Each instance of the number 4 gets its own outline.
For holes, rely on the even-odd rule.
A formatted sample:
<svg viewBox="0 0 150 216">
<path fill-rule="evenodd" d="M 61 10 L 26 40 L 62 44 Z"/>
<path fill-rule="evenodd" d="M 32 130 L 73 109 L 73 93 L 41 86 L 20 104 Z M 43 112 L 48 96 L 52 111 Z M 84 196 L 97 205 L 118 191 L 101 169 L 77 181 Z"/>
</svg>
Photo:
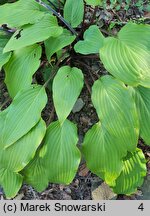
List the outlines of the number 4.
<svg viewBox="0 0 150 216">
<path fill-rule="evenodd" d="M 144 209 L 143 203 L 141 203 L 138 208 L 139 210 L 143 211 Z"/>
</svg>

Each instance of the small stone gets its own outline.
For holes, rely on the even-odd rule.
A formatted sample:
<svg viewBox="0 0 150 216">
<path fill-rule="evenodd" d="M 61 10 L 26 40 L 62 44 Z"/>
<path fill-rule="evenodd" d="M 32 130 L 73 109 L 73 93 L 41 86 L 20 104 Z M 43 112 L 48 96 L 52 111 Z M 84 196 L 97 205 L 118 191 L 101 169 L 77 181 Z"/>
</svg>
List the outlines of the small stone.
<svg viewBox="0 0 150 216">
<path fill-rule="evenodd" d="M 70 195 L 71 194 L 71 190 L 68 186 L 66 189 L 65 187 L 65 192 Z"/>
<path fill-rule="evenodd" d="M 95 200 L 107 200 L 116 199 L 116 195 L 112 190 L 107 184 L 103 182 L 102 184 L 101 182 L 101 185 L 92 191 L 92 199 Z"/>
<path fill-rule="evenodd" d="M 140 195 L 140 199 L 145 200 L 149 200 L 150 198 L 150 174 L 146 176 L 144 180 L 144 182 L 141 188 L 140 189 L 142 192 L 142 198 Z"/>
<path fill-rule="evenodd" d="M 59 187 L 60 191 L 63 191 L 64 187 L 64 185 L 60 184 Z"/>
<path fill-rule="evenodd" d="M 79 98 L 76 102 L 72 110 L 73 113 L 77 113 L 77 112 L 81 111 L 81 110 L 84 106 L 85 104 L 81 98 Z"/>
</svg>

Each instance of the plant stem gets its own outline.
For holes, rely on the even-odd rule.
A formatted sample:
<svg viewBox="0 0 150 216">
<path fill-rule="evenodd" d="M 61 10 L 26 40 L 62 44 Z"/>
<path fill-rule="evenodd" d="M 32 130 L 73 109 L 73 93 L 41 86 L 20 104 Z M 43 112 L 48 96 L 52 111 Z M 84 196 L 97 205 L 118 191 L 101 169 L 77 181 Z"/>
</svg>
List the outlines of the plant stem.
<svg viewBox="0 0 150 216">
<path fill-rule="evenodd" d="M 59 14 L 61 9 L 60 4 L 60 0 L 58 0 L 59 8 Z"/>
<path fill-rule="evenodd" d="M 73 34 L 77 36 L 78 34 L 77 33 L 70 25 L 61 15 L 61 14 L 56 12 L 55 10 L 45 3 L 40 0 L 35 0 L 36 2 L 40 4 L 40 5 L 44 7 L 51 12 L 61 20 L 68 28 Z"/>
<path fill-rule="evenodd" d="M 84 77 L 85 84 L 88 91 L 91 96 L 91 89 L 88 83 L 88 80 Z"/>
<path fill-rule="evenodd" d="M 57 8 L 54 3 L 49 0 L 46 0 L 54 7 L 57 11 Z"/>
<path fill-rule="evenodd" d="M 48 84 L 54 77 L 56 75 L 59 64 L 63 61 L 64 57 L 64 53 L 59 59 L 54 67 L 53 66 L 52 73 L 50 75 L 48 79 L 43 86 L 46 87 Z"/>
<path fill-rule="evenodd" d="M 44 83 L 43 87 L 47 87 L 48 83 L 54 78 L 57 72 L 57 68 L 58 67 L 54 66 L 52 72 L 49 77 L 47 81 Z"/>
<path fill-rule="evenodd" d="M 92 18 L 90 22 L 90 26 L 93 24 L 96 16 L 96 13 L 98 9 L 97 5 L 94 9 L 94 12 Z"/>
<path fill-rule="evenodd" d="M 47 126 L 52 122 L 54 118 L 55 110 L 55 109 L 53 104 L 52 110 L 50 114 L 49 118 L 47 122 Z"/>
</svg>

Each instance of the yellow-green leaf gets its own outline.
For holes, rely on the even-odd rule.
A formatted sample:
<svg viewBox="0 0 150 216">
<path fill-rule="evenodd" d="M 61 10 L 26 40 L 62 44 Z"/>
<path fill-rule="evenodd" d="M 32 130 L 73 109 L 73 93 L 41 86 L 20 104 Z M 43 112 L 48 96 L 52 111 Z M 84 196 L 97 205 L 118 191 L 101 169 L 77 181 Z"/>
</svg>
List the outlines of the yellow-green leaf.
<svg viewBox="0 0 150 216">
<path fill-rule="evenodd" d="M 124 158 L 123 163 L 123 169 L 120 175 L 116 180 L 116 184 L 113 188 L 114 192 L 118 194 L 129 194 L 134 193 L 137 189 L 137 187 L 139 187 L 142 185 L 144 178 L 146 175 L 146 162 L 145 157 L 142 151 L 143 150 L 137 149 L 136 150 L 134 153 L 128 153 L 128 155 Z"/>
<path fill-rule="evenodd" d="M 128 87 L 127 87 L 121 82 L 111 76 L 107 75 L 102 77 L 94 83 L 92 90 L 92 101 L 102 124 L 108 131 L 111 134 L 118 138 L 121 142 L 122 143 L 124 143 L 122 147 L 126 149 L 126 151 L 134 151 L 136 148 L 138 140 L 139 132 L 139 120 L 138 118 L 136 106 L 133 98 L 130 92 Z"/>
<path fill-rule="evenodd" d="M 39 191 L 43 191 L 49 182 L 65 184 L 69 184 L 74 178 L 80 162 L 80 153 L 76 145 L 78 141 L 77 130 L 76 126 L 72 123 L 67 120 L 61 125 L 58 121 L 51 123 L 47 130 L 45 138 L 43 141 L 43 147 L 39 151 L 35 159 L 27 166 L 23 172 L 23 174 L 25 177 L 25 182 L 35 187 Z"/>
<path fill-rule="evenodd" d="M 26 24 L 32 24 L 39 21 L 45 14 L 44 12 L 40 11 L 40 7 L 38 3 L 34 0 L 20 0 L 14 3 L 8 3 L 1 6 L 0 7 L 0 25 L 4 24 L 8 24 L 9 27 L 17 27 L 22 26 Z"/>
<path fill-rule="evenodd" d="M 12 145 L 7 148 L 2 148 L 0 145 L 0 167 L 4 167 L 15 172 L 20 172 L 30 161 L 33 157 L 44 136 L 46 131 L 46 127 L 45 122 L 41 119 L 30 131 Z"/>
<path fill-rule="evenodd" d="M 100 31 L 98 27 L 99 26 L 93 25 L 91 26 L 85 31 L 84 36 L 84 40 L 82 41 L 77 42 L 74 47 L 75 51 L 78 53 L 84 54 L 84 55 L 88 54 L 99 53 L 99 49 L 102 48 L 102 47 L 104 43 L 104 37 Z"/>
<path fill-rule="evenodd" d="M 7 86 L 7 88 L 11 97 L 14 98 L 15 96 L 20 90 L 25 88 L 31 85 L 32 81 L 32 77 L 33 75 L 37 70 L 40 65 L 40 59 L 42 51 L 41 46 L 36 44 L 31 46 L 20 49 L 14 51 L 12 56 L 8 63 L 6 64 L 4 68 L 5 70 L 5 82 Z"/>
<path fill-rule="evenodd" d="M 140 86 L 134 89 L 134 94 L 137 108 L 138 112 L 138 114 L 140 122 L 140 135 L 147 145 L 150 145 L 150 89 Z"/>
<path fill-rule="evenodd" d="M 150 56 L 150 26 L 142 24 L 140 25 L 134 23 L 130 23 L 123 27 L 118 34 L 118 38 L 109 37 L 105 39 L 105 43 L 104 45 L 100 50 L 100 57 L 106 69 L 113 75 L 125 83 L 132 86 L 136 86 L 140 84 L 141 85 L 146 87 L 150 87 L 150 60 L 149 62 Z"/>
<path fill-rule="evenodd" d="M 23 178 L 19 173 L 30 161 L 34 156 L 36 151 L 42 140 L 44 136 L 46 131 L 46 127 L 45 122 L 41 119 L 38 124 L 25 135 L 17 141 L 12 145 L 5 149 L 6 148 L 0 148 L 0 183 L 3 187 L 5 194 L 7 198 L 10 198 L 15 196 L 19 190 L 23 182 Z"/>
<path fill-rule="evenodd" d="M 113 184 L 116 178 L 119 176 L 122 169 L 122 158 L 126 155 L 126 151 L 122 146 L 121 140 L 110 134 L 103 125 L 102 126 L 100 122 L 96 124 L 86 133 L 84 141 L 82 147 L 82 151 L 86 161 L 88 168 L 94 173 L 104 180 L 109 184 Z"/>
<path fill-rule="evenodd" d="M 71 26 L 75 28 L 76 27 L 82 22 L 84 13 L 84 4 L 83 0 L 78 0 L 74 1 L 70 0 L 66 0 L 64 8 L 64 16 L 65 20 L 69 22 L 71 25 Z"/>
<path fill-rule="evenodd" d="M 11 170 L 3 168 L 0 168 L 0 184 L 3 188 L 6 196 L 8 198 L 12 198 L 16 196 L 18 192 L 21 187 L 23 179 L 23 177 L 19 174 L 11 171 Z"/>
<path fill-rule="evenodd" d="M 56 111 L 60 123 L 63 123 L 70 113 L 81 91 L 83 86 L 83 75 L 81 70 L 75 67 L 72 68 L 68 66 L 64 66 L 60 68 L 57 74 L 54 79 L 53 84 L 53 98 Z"/>
<path fill-rule="evenodd" d="M 1 145 L 2 149 L 3 147 L 7 148 L 13 144 L 28 132 L 37 124 L 41 117 L 41 112 L 44 107 L 45 107 L 47 100 L 47 96 L 44 88 L 40 86 L 36 85 L 32 85 L 34 86 L 29 87 L 26 89 L 22 90 L 17 94 L 12 103 L 8 108 L 5 118 L 4 122 L 0 120 L 0 124 L 2 124 L 2 128 L 3 128 L 0 134 Z M 0 113 L 0 119 L 3 118 L 3 112 L 7 111 L 4 111 Z"/>
<path fill-rule="evenodd" d="M 30 45 L 34 44 L 38 42 L 41 42 L 47 39 L 52 36 L 52 37 L 56 37 L 60 35 L 63 31 L 62 27 L 59 27 L 57 21 L 56 17 L 55 17 L 52 15 L 46 14 L 40 21 L 35 23 L 36 24 L 29 24 L 24 26 L 15 32 L 4 48 L 4 52 L 7 52 L 12 50 L 16 50 Z"/>
<path fill-rule="evenodd" d="M 56 37 L 51 37 L 44 42 L 45 45 L 46 55 L 49 62 L 53 54 L 57 52 L 63 48 L 69 45 L 75 40 L 75 36 L 71 35 L 69 31 L 64 29 L 62 34 L 60 36 Z"/>
</svg>

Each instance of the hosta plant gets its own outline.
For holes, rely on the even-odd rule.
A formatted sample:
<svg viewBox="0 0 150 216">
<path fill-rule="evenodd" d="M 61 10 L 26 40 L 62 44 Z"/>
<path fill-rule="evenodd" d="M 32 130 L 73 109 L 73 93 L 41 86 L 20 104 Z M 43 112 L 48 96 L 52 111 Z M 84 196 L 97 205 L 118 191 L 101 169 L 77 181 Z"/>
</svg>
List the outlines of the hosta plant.
<svg viewBox="0 0 150 216">
<path fill-rule="evenodd" d="M 0 68 L 5 74 L 5 83 L 12 101 L 8 107 L 0 111 L 0 184 L 3 188 L 7 198 L 11 198 L 16 195 L 24 182 L 30 184 L 38 191 L 42 191 L 47 187 L 49 182 L 54 183 L 68 184 L 72 182 L 76 174 L 82 156 L 91 171 L 102 179 L 118 194 L 133 194 L 143 182 L 146 171 L 146 160 L 142 150 L 138 148 L 138 141 L 141 137 L 146 145 L 150 145 L 150 26 L 145 24 L 127 23 L 116 36 L 105 37 L 95 23 L 80 30 L 79 26 L 84 27 L 84 3 L 95 7 L 102 5 L 103 1 L 81 0 L 52 1 L 30 0 L 19 0 L 12 3 L 7 3 L 0 6 L 0 61 Z M 99 59 L 109 74 L 101 76 L 93 83 L 91 99 L 99 120 L 89 130 L 85 135 L 81 148 L 78 148 L 78 136 L 77 125 L 70 121 L 68 117 L 83 88 L 85 71 L 74 64 L 74 57 L 84 55 L 85 59 L 89 54 L 99 55 Z M 57 116 L 57 119 L 49 124 L 42 119 L 41 114 L 48 101 L 47 90 L 51 91 L 52 98 Z M 45 71 L 47 75 L 43 75 L 45 82 L 37 83 L 35 76 L 39 68 Z M 58 12 L 62 11 L 62 17 Z"/>
</svg>

